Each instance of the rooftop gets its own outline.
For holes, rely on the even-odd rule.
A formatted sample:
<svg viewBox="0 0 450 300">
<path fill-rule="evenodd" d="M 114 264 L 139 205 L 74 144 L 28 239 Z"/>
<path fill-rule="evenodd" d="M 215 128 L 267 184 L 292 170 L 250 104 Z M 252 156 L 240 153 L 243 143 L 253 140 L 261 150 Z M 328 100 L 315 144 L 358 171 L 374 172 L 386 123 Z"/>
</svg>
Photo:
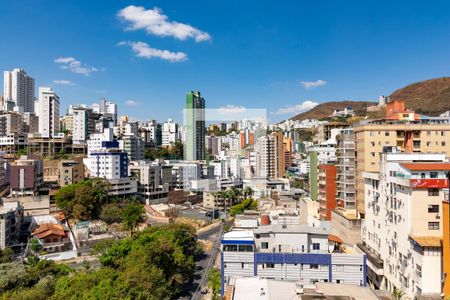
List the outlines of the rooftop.
<svg viewBox="0 0 450 300">
<path fill-rule="evenodd" d="M 405 168 L 412 171 L 449 171 L 450 169 L 450 163 L 440 162 L 425 162 L 423 163 L 401 163 L 400 165 Z"/>
<path fill-rule="evenodd" d="M 40 239 L 46 237 L 50 235 L 56 235 L 64 237 L 66 234 L 63 228 L 60 224 L 56 224 L 46 223 L 38 226 L 32 233 L 32 235 Z"/>
<path fill-rule="evenodd" d="M 326 229 L 324 228 L 317 227 L 313 227 L 306 225 L 290 225 L 274 224 L 270 224 L 272 225 L 259 226 L 259 227 L 255 229 L 255 233 L 263 233 L 267 232 L 282 233 L 299 233 L 318 234 L 327 235 L 328 233 Z"/>
<path fill-rule="evenodd" d="M 236 240 L 249 241 L 253 241 L 254 237 L 253 231 L 249 230 L 234 230 L 224 234 L 223 239 L 224 240 Z"/>
<path fill-rule="evenodd" d="M 414 236 L 410 235 L 410 238 L 423 247 L 440 247 L 441 245 L 441 237 L 429 236 Z"/>
</svg>

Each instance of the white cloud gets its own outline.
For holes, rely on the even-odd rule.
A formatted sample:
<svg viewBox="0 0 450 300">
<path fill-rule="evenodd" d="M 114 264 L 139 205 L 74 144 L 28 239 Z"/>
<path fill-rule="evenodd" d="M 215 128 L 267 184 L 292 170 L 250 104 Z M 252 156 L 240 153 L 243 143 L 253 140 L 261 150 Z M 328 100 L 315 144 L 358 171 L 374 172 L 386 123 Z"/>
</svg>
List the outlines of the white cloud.
<svg viewBox="0 0 450 300">
<path fill-rule="evenodd" d="M 191 26 L 191 25 L 181 23 L 174 21 L 169 21 L 167 16 L 163 14 L 161 9 L 155 7 L 155 8 L 146 10 L 143 6 L 138 6 L 130 5 L 118 11 L 118 17 L 123 20 L 127 21 L 130 23 L 126 29 L 131 31 L 143 29 L 149 34 L 152 34 L 158 36 L 171 36 L 180 40 L 185 40 L 188 38 L 193 38 L 196 42 L 207 41 L 211 39 L 209 34 Z"/>
<path fill-rule="evenodd" d="M 312 89 L 318 87 L 323 86 L 327 84 L 327 82 L 323 80 L 319 80 L 315 81 L 301 81 L 300 84 L 306 89 Z"/>
<path fill-rule="evenodd" d="M 131 100 L 127 100 L 125 103 L 126 106 L 131 106 L 129 107 L 136 106 L 139 104 L 137 101 Z"/>
<path fill-rule="evenodd" d="M 137 42 L 123 41 L 118 43 L 119 46 L 130 46 L 137 57 L 149 59 L 154 58 L 158 58 L 172 62 L 179 62 L 187 60 L 187 54 L 180 52 L 171 52 L 171 51 L 152 48 L 145 42 Z"/>
<path fill-rule="evenodd" d="M 319 103 L 308 100 L 302 103 L 290 106 L 282 107 L 284 108 L 280 108 L 273 114 L 278 115 L 297 114 L 307 111 L 313 108 L 319 104 Z"/>
<path fill-rule="evenodd" d="M 62 69 L 67 69 L 73 72 L 73 73 L 82 74 L 86 76 L 88 76 L 93 72 L 98 71 L 98 69 L 94 67 L 84 64 L 72 57 L 60 57 L 54 60 L 54 62 L 58 64 L 59 64 Z"/>
<path fill-rule="evenodd" d="M 71 86 L 75 85 L 74 83 L 68 80 L 53 80 L 54 85 L 55 84 L 64 85 L 71 85 Z"/>
</svg>

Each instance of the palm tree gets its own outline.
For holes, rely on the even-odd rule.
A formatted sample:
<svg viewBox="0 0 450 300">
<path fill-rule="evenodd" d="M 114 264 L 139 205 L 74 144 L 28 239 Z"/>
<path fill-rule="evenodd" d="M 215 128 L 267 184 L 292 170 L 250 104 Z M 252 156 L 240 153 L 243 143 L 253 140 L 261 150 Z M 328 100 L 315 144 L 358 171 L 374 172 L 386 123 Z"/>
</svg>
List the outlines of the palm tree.
<svg viewBox="0 0 450 300">
<path fill-rule="evenodd" d="M 403 291 L 394 287 L 394 289 L 392 293 L 393 298 L 396 300 L 400 300 L 404 295 Z"/>
<path fill-rule="evenodd" d="M 240 199 L 241 201 L 242 194 L 242 190 L 239 189 L 235 187 L 231 187 L 229 190 L 231 200 L 233 205 L 239 202 Z"/>
<path fill-rule="evenodd" d="M 249 186 L 245 187 L 245 188 L 243 192 L 245 198 L 250 198 L 252 197 L 254 193 L 253 189 Z"/>
</svg>

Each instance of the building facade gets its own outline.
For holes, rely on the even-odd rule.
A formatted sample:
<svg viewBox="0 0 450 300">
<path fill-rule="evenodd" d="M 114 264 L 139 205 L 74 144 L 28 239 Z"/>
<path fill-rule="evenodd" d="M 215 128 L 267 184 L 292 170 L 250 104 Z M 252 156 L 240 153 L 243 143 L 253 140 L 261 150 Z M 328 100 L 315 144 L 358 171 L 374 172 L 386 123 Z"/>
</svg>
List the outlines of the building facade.
<svg viewBox="0 0 450 300">
<path fill-rule="evenodd" d="M 327 232 L 323 229 L 310 227 L 302 225 L 268 225 L 260 226 L 253 231 L 246 231 L 234 230 L 224 234 L 221 250 L 222 292 L 225 285 L 237 278 L 248 277 L 256 277 L 292 281 L 301 281 L 305 283 L 328 282 L 366 286 L 366 271 L 365 254 L 348 254 L 340 252 L 329 243 Z"/>
<path fill-rule="evenodd" d="M 192 91 L 187 94 L 186 99 L 185 120 L 186 132 L 184 160 L 205 160 L 206 156 L 205 141 L 206 130 L 205 125 L 205 101 L 199 91 Z"/>
<path fill-rule="evenodd" d="M 15 69 L 11 71 L 4 71 L 4 78 L 3 99 L 4 104 L 3 109 L 8 111 L 8 103 L 12 103 L 15 110 L 22 112 L 34 112 L 35 90 L 35 81 L 33 77 L 28 76 L 24 69 Z"/>
<path fill-rule="evenodd" d="M 59 126 L 60 106 L 60 100 L 58 96 L 51 88 L 47 87 L 40 87 L 39 90 L 38 114 L 39 120 L 39 133 L 44 137 L 52 137 L 56 135 L 60 130 Z"/>
<path fill-rule="evenodd" d="M 377 288 L 386 289 L 390 291 L 401 290 L 410 298 L 422 295 L 440 295 L 442 286 L 442 250 L 441 246 L 442 232 L 442 203 L 444 199 L 444 191 L 448 186 L 448 180 L 446 174 L 450 169 L 450 163 L 445 162 L 445 154 L 439 154 L 405 153 L 383 153 L 381 157 L 380 172 L 363 172 L 365 191 L 365 208 L 366 214 L 362 226 L 362 243 L 359 247 L 368 254 L 368 275 L 370 284 Z"/>
</svg>

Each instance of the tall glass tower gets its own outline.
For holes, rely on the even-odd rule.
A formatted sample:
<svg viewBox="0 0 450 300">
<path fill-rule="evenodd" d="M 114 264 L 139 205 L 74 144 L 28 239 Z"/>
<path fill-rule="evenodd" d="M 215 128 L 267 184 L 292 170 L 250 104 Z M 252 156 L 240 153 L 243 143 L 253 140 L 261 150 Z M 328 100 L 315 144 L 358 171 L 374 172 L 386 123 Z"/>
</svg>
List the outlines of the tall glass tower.
<svg viewBox="0 0 450 300">
<path fill-rule="evenodd" d="M 206 133 L 205 122 L 205 101 L 199 91 L 192 91 L 186 94 L 185 127 L 186 125 L 186 141 L 184 147 L 184 160 L 205 160 L 206 153 L 205 146 L 205 137 Z"/>
</svg>

